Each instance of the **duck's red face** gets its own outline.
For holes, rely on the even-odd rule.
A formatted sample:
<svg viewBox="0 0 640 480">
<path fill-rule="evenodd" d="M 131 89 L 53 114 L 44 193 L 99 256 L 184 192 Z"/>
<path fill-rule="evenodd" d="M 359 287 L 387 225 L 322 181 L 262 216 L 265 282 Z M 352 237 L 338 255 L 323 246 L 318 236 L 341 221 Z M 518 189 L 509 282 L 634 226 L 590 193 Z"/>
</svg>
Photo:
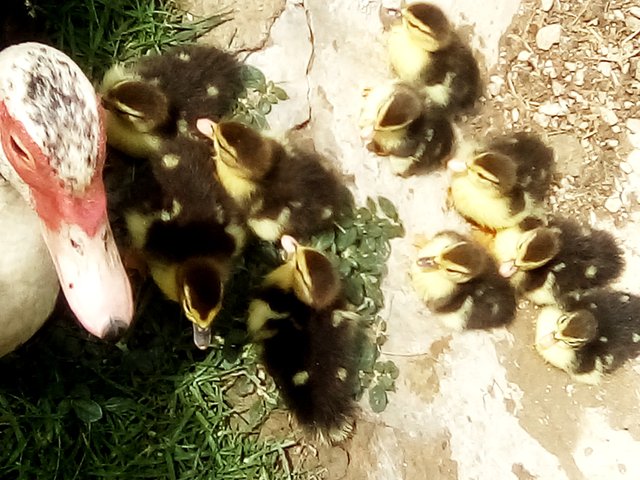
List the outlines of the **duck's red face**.
<svg viewBox="0 0 640 480">
<path fill-rule="evenodd" d="M 41 219 L 43 235 L 53 258 L 64 293 L 72 309 L 84 327 L 93 334 L 101 338 L 116 336 L 130 325 L 133 314 L 131 289 L 114 242 L 107 216 L 105 190 L 102 177 L 105 155 L 105 138 L 99 102 L 88 80 L 70 59 L 57 50 L 37 44 L 29 43 L 7 48 L 0 53 L 0 67 L 13 75 L 0 78 L 0 141 L 4 157 L 0 154 L 0 171 L 33 207 Z"/>
</svg>

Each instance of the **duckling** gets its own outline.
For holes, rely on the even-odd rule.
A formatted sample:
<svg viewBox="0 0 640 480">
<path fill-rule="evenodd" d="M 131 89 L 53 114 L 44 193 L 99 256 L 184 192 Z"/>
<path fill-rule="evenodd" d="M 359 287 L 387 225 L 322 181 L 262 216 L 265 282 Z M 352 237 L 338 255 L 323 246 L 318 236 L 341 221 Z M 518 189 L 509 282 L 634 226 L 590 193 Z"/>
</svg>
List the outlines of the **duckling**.
<svg viewBox="0 0 640 480">
<path fill-rule="evenodd" d="M 415 88 L 405 83 L 393 82 L 367 92 L 360 120 L 363 139 L 368 142 L 367 148 L 378 155 L 389 156 L 392 169 L 395 174 L 405 177 L 440 165 L 442 161 L 451 151 L 454 136 L 452 126 L 449 120 L 426 105 L 424 100 Z"/>
<path fill-rule="evenodd" d="M 417 259 L 412 265 L 410 271 L 412 285 L 420 297 L 432 311 L 438 314 L 445 325 L 454 330 L 490 328 L 505 325 L 513 320 L 515 313 L 515 299 L 513 290 L 507 281 L 499 275 L 495 264 L 487 252 L 477 243 L 462 235 L 452 231 L 443 231 L 436 235 L 419 250 Z"/>
<path fill-rule="evenodd" d="M 208 119 L 202 118 L 197 123 L 199 131 L 213 139 L 215 148 L 215 163 L 219 180 L 228 193 L 236 202 L 247 217 L 248 226 L 261 239 L 274 242 L 284 234 L 306 238 L 330 226 L 341 212 L 351 205 L 350 193 L 334 173 L 323 166 L 323 160 L 319 155 L 293 147 L 286 148 L 274 139 L 262 135 L 248 126 L 234 122 L 215 123 Z"/>
<path fill-rule="evenodd" d="M 428 99 L 436 106 L 446 113 L 455 114 L 472 107 L 481 93 L 479 65 L 469 47 L 462 42 L 442 10 L 434 5 L 426 3 L 413 3 L 401 9 L 402 23 L 391 27 L 388 37 L 388 50 L 392 67 L 401 80 L 419 85 Z"/>
<path fill-rule="evenodd" d="M 567 372 L 576 381 L 593 385 L 598 384 L 604 371 L 604 365 L 594 346 L 598 341 L 598 321 L 592 312 L 586 309 L 580 309 L 573 311 L 566 311 L 557 305 L 550 305 L 541 309 L 536 324 L 535 347 L 539 354 L 550 364 Z"/>
<path fill-rule="evenodd" d="M 498 232 L 495 237 L 494 246 L 495 255 L 500 263 L 500 274 L 509 279 L 519 292 L 538 305 L 553 304 L 565 295 L 603 286 L 614 280 L 621 274 L 624 267 L 623 253 L 612 235 L 607 232 L 584 227 L 572 220 L 555 218 L 546 223 L 539 219 L 527 218 L 517 226 Z"/>
<path fill-rule="evenodd" d="M 234 260 L 244 247 L 246 234 L 243 219 L 234 204 L 214 179 L 215 170 L 210 158 L 210 147 L 207 142 L 179 134 L 176 138 L 164 142 L 158 155 L 150 157 L 152 179 L 141 179 L 133 183 L 133 192 L 124 216 L 133 249 L 141 254 L 154 281 L 167 298 L 180 304 L 187 319 L 193 323 L 193 337 L 195 345 L 201 349 L 207 348 L 210 342 L 212 324 L 221 308 L 225 285 L 230 275 Z M 146 183 L 156 184 L 144 189 Z"/>
<path fill-rule="evenodd" d="M 247 323 L 249 333 L 254 341 L 261 345 L 263 362 L 280 389 L 287 404 L 299 422 L 309 432 L 330 443 L 336 443 L 345 439 L 351 431 L 356 408 L 354 393 L 358 377 L 358 349 L 361 330 L 342 308 L 346 305 L 338 272 L 328 258 L 319 251 L 300 245 L 291 236 L 282 236 L 281 243 L 287 254 L 286 262 L 266 276 L 250 304 Z"/>
<path fill-rule="evenodd" d="M 185 45 L 176 47 L 161 55 L 152 55 L 140 58 L 135 64 L 128 66 L 116 64 L 105 73 L 100 89 L 106 112 L 107 137 L 110 145 L 134 157 L 144 158 L 160 149 L 163 138 L 170 138 L 178 132 L 195 131 L 195 119 L 205 116 L 218 120 L 230 113 L 234 103 L 242 88 L 241 65 L 232 55 L 211 46 Z"/>
<path fill-rule="evenodd" d="M 491 230 L 496 230 L 514 226 L 527 217 L 542 216 L 543 203 L 549 188 L 554 164 L 554 152 L 536 136 L 528 133 L 521 132 L 498 137 L 481 146 L 465 145 L 458 156 L 447 163 L 452 173 L 450 192 L 453 205 L 460 214 L 472 223 Z"/>
</svg>

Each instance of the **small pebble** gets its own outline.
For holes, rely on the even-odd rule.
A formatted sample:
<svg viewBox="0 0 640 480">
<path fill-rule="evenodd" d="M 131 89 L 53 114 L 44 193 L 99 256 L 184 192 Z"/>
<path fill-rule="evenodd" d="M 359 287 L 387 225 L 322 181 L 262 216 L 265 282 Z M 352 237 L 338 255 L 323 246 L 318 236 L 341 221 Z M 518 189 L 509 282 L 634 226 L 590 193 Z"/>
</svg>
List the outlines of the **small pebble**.
<svg viewBox="0 0 640 480">
<path fill-rule="evenodd" d="M 606 77 L 610 77 L 611 75 L 611 64 L 608 62 L 599 62 L 596 69 Z"/>
<path fill-rule="evenodd" d="M 527 50 L 524 50 L 520 51 L 517 57 L 517 60 L 521 62 L 527 62 L 531 56 L 531 52 L 530 52 Z"/>
<path fill-rule="evenodd" d="M 612 213 L 615 213 L 619 211 L 622 207 L 622 202 L 619 196 L 613 196 L 611 197 L 610 197 L 606 200 L 604 205 L 605 209 Z"/>
<path fill-rule="evenodd" d="M 621 161 L 619 167 L 620 165 L 620 168 L 624 173 L 629 174 L 633 172 L 633 170 L 632 166 L 628 163 L 624 161 Z"/>
<path fill-rule="evenodd" d="M 546 102 L 539 107 L 539 112 L 545 115 L 550 116 L 556 116 L 565 114 L 566 112 L 559 103 L 552 103 Z"/>
<path fill-rule="evenodd" d="M 560 24 L 552 24 L 543 27 L 537 32 L 536 37 L 536 45 L 542 50 L 549 50 L 554 44 L 559 43 L 562 32 L 562 28 Z"/>
<path fill-rule="evenodd" d="M 541 0 L 541 6 L 542 10 L 546 12 L 550 11 L 553 6 L 553 1 L 555 0 Z"/>
<path fill-rule="evenodd" d="M 605 107 L 601 107 L 600 110 L 600 115 L 605 122 L 610 126 L 614 125 L 618 123 L 618 118 L 615 112 Z"/>
</svg>

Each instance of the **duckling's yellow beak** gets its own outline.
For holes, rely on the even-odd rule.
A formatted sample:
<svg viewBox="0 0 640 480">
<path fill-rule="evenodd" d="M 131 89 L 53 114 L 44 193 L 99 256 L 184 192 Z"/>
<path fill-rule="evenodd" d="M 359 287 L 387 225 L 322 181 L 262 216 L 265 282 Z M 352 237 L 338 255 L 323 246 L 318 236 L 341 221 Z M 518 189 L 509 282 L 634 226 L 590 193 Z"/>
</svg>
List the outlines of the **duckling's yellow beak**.
<svg viewBox="0 0 640 480">
<path fill-rule="evenodd" d="M 214 305 L 210 310 L 203 312 L 193 306 L 191 296 L 191 291 L 188 285 L 184 285 L 183 290 L 182 306 L 184 314 L 193 325 L 193 341 L 196 347 L 202 350 L 206 349 L 210 346 L 211 340 L 211 331 L 213 322 L 221 310 L 222 304 L 221 300 Z M 219 298 L 222 299 L 222 293 Z"/>
<path fill-rule="evenodd" d="M 196 347 L 201 350 L 206 350 L 210 346 L 211 342 L 211 327 L 202 328 L 195 324 L 194 323 L 193 328 L 193 341 Z"/>
<path fill-rule="evenodd" d="M 466 171 L 467 169 L 467 163 L 463 160 L 455 158 L 453 158 L 447 162 L 447 169 L 454 173 L 462 173 Z"/>
<path fill-rule="evenodd" d="M 512 260 L 504 262 L 500 265 L 499 271 L 500 275 L 505 278 L 509 278 L 513 276 L 518 270 L 518 266 L 516 264 L 515 260 Z"/>
</svg>

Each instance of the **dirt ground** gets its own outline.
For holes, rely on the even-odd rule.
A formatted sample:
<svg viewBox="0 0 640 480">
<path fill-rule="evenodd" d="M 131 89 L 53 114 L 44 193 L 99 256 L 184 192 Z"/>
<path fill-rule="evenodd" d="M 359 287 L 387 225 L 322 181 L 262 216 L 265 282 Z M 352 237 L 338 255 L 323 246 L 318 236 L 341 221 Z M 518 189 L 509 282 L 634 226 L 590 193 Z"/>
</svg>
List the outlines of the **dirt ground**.
<svg viewBox="0 0 640 480">
<path fill-rule="evenodd" d="M 242 25 L 228 25 L 229 38 L 219 43 L 235 44 L 274 81 L 282 81 L 291 97 L 288 107 L 273 112 L 270 120 L 275 129 L 303 126 L 313 133 L 317 149 L 340 160 L 344 171 L 354 176 L 356 194 L 384 194 L 397 202 L 408 233 L 407 239 L 396 242 L 385 287 L 389 328 L 385 354 L 400 366 L 401 376 L 386 412 L 375 416 L 364 404 L 354 437 L 344 445 L 332 448 L 303 444 L 291 452 L 292 463 L 324 467 L 318 478 L 355 480 L 490 479 L 640 479 L 640 416 L 638 412 L 640 363 L 631 348 L 627 362 L 597 387 L 574 384 L 564 373 L 545 365 L 532 346 L 535 309 L 523 301 L 516 320 L 507 330 L 450 334 L 417 301 L 406 281 L 406 268 L 413 252 L 410 236 L 416 233 L 433 233 L 444 228 L 466 228 L 459 217 L 445 208 L 446 175 L 437 173 L 425 178 L 402 181 L 390 175 L 386 168 L 364 151 L 356 133 L 358 91 L 364 85 L 389 76 L 385 61 L 382 30 L 376 18 L 380 1 L 284 1 L 252 3 L 262 16 L 259 37 L 251 42 L 238 38 Z M 474 11 L 474 2 L 451 2 L 437 1 L 471 37 L 480 57 L 490 64 L 485 73 L 486 92 L 477 113 L 457 125 L 463 138 L 519 130 L 539 132 L 557 152 L 557 171 L 548 205 L 550 213 L 567 216 L 613 232 L 626 252 L 627 268 L 616 288 L 639 295 L 640 251 L 636 239 L 640 233 L 640 13 L 636 0 L 523 0 L 514 18 L 499 1 L 482 3 L 483 12 Z M 265 429 L 272 433 L 288 426 L 287 415 L 279 415 Z M 629 328 L 640 333 L 640 315 Z M 289 58 L 285 68 L 273 60 Z M 476 20 L 482 14 L 496 17 Z"/>
</svg>

